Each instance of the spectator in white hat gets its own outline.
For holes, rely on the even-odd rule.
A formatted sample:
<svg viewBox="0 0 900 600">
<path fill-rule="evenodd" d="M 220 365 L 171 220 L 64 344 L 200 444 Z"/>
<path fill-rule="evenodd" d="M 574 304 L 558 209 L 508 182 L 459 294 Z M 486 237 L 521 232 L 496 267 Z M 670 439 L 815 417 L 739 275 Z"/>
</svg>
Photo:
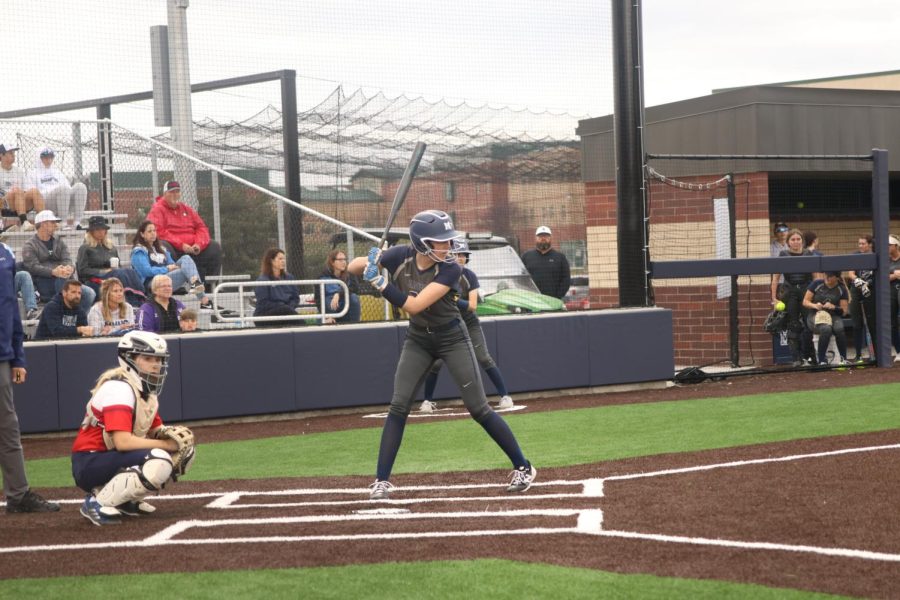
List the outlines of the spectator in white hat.
<svg viewBox="0 0 900 600">
<path fill-rule="evenodd" d="M 566 294 L 570 286 L 570 267 L 566 256 L 560 252 L 552 249 L 552 233 L 549 227 L 542 225 L 535 230 L 535 248 L 524 253 L 522 257 L 523 263 L 542 294 L 562 299 Z"/>
<path fill-rule="evenodd" d="M 52 148 L 46 147 L 40 150 L 38 161 L 35 168 L 29 174 L 31 184 L 36 187 L 43 198 L 46 208 L 66 219 L 67 224 L 63 229 L 71 229 L 73 223 L 80 224 L 87 200 L 88 191 L 84 183 L 78 182 L 71 186 L 68 178 L 54 165 L 55 152 Z"/>
<path fill-rule="evenodd" d="M 26 220 L 28 210 L 40 211 L 44 209 L 44 202 L 40 193 L 30 182 L 23 168 L 14 164 L 18 147 L 5 142 L 0 144 L 0 213 L 5 217 L 18 217 L 21 225 L 15 225 L 8 230 L 19 229 L 23 231 L 34 231 L 34 226 Z"/>
<path fill-rule="evenodd" d="M 36 231 L 34 236 L 25 241 L 22 252 L 23 261 L 26 268 L 31 275 L 42 301 L 46 302 L 58 294 L 69 279 L 78 279 L 75 275 L 75 267 L 68 249 L 64 241 L 54 235 L 58 228 L 60 219 L 50 210 L 43 210 L 35 216 Z M 80 304 L 86 315 L 90 309 L 97 295 L 89 286 L 81 285 L 82 290 Z"/>
</svg>

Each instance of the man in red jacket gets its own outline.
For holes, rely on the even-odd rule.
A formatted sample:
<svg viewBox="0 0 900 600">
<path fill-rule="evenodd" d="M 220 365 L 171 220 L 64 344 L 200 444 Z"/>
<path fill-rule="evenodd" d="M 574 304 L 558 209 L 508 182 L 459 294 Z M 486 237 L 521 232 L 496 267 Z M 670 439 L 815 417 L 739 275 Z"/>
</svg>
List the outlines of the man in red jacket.
<svg viewBox="0 0 900 600">
<path fill-rule="evenodd" d="M 155 224 L 159 239 L 171 246 L 173 258 L 177 260 L 185 254 L 191 255 L 198 269 L 200 277 L 205 281 L 207 275 L 218 275 L 221 268 L 222 250 L 218 242 L 210 239 L 209 230 L 196 211 L 181 202 L 181 189 L 178 181 L 167 181 L 163 187 L 163 195 L 158 197 L 148 215 L 148 219 Z"/>
</svg>

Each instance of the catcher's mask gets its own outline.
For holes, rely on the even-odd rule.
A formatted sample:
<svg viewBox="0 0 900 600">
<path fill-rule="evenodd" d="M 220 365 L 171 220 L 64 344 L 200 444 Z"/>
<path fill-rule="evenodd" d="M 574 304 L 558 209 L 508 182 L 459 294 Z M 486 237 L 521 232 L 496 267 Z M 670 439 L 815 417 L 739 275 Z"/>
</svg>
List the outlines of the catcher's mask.
<svg viewBox="0 0 900 600">
<path fill-rule="evenodd" d="M 167 366 L 169 355 L 166 341 L 155 333 L 143 331 L 132 331 L 123 336 L 118 345 L 118 354 L 120 365 L 127 370 L 131 371 L 138 376 L 148 393 L 160 394 L 167 374 Z M 158 373 L 141 371 L 134 358 L 139 355 L 161 357 L 160 369 Z"/>
</svg>

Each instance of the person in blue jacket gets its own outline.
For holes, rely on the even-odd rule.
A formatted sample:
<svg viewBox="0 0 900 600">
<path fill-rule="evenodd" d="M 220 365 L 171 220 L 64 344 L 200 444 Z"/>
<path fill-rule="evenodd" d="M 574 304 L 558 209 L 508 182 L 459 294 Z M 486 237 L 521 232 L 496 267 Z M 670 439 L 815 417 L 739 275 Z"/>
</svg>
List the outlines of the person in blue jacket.
<svg viewBox="0 0 900 600">
<path fill-rule="evenodd" d="M 45 339 L 83 337 L 93 337 L 93 328 L 89 325 L 86 313 L 80 306 L 82 291 L 82 285 L 76 280 L 65 280 L 63 288 L 44 308 L 35 334 L 35 339 Z"/>
<path fill-rule="evenodd" d="M 0 455 L 0 470 L 2 474 L 7 513 L 59 512 L 59 505 L 46 500 L 30 489 L 27 479 L 19 425 L 13 398 L 13 384 L 21 384 L 26 381 L 27 373 L 24 349 L 24 335 L 15 288 L 15 259 L 5 245 L 0 244 L 0 447 L 4 448 Z"/>
<path fill-rule="evenodd" d="M 256 305 L 253 316 L 295 316 L 299 303 L 299 288 L 295 285 L 278 285 L 274 286 L 255 286 Z M 260 282 L 286 280 L 292 280 L 296 278 L 286 271 L 286 257 L 284 251 L 278 248 L 270 248 L 265 253 L 261 262 L 261 273 L 257 280 Z M 266 325 L 274 323 L 281 325 L 300 325 L 303 321 L 295 319 L 286 319 L 281 321 L 262 321 L 258 324 Z"/>
</svg>

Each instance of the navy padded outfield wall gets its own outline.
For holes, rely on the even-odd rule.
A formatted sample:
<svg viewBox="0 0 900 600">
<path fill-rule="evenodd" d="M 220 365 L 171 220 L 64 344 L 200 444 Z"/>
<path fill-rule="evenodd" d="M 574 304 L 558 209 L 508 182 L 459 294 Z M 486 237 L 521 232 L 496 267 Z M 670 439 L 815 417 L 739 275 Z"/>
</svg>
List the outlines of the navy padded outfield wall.
<svg viewBox="0 0 900 600">
<path fill-rule="evenodd" d="M 406 331 L 405 321 L 343 326 L 200 333 L 166 336 L 171 354 L 168 377 L 161 397 L 161 416 L 168 422 L 389 404 L 393 387 L 393 376 Z M 484 318 L 482 324 L 490 352 L 500 368 L 511 393 L 667 380 L 674 376 L 672 313 L 667 309 L 646 308 Z M 116 364 L 116 338 L 92 340 L 27 343 L 28 380 L 13 389 L 22 432 L 28 433 L 76 430 L 81 422 L 90 391 L 100 373 Z M 455 398 L 459 395 L 448 372 L 441 375 L 435 398 Z M 497 394 L 487 376 L 482 376 L 488 396 Z"/>
</svg>

